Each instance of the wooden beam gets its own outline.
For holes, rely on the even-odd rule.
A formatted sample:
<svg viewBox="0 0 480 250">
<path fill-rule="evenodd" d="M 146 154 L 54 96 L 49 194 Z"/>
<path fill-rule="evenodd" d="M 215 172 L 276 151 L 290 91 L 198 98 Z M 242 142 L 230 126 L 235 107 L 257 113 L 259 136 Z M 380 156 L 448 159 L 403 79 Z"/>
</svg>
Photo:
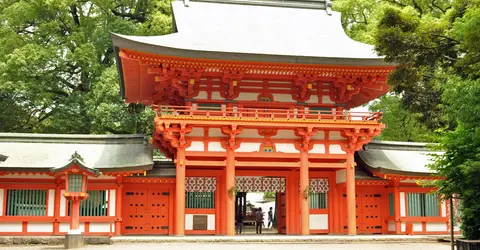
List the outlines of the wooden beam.
<svg viewBox="0 0 480 250">
<path fill-rule="evenodd" d="M 204 161 L 190 160 L 186 160 L 185 165 L 188 166 L 221 166 L 225 167 L 226 165 L 226 161 Z"/>
<path fill-rule="evenodd" d="M 315 168 L 335 168 L 342 169 L 346 168 L 346 164 L 344 163 L 311 163 L 310 161 L 309 166 L 310 169 Z"/>
<path fill-rule="evenodd" d="M 263 162 L 257 161 L 259 162 L 253 161 L 236 161 L 235 166 L 238 167 L 249 167 L 253 166 L 264 167 L 290 167 L 297 168 L 299 167 L 299 163 L 297 162 Z"/>
</svg>

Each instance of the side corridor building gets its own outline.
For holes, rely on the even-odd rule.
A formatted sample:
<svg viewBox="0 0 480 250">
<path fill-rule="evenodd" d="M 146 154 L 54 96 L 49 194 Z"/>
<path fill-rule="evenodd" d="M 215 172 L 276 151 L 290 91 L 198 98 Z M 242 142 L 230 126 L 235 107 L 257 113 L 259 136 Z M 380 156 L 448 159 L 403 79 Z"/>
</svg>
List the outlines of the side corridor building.
<svg viewBox="0 0 480 250">
<path fill-rule="evenodd" d="M 69 204 L 64 197 L 65 179 L 52 176 L 51 170 L 67 165 L 73 154 L 82 156 L 86 166 L 101 171 L 100 177 L 89 179 L 88 188 L 89 198 L 81 203 L 81 229 L 87 235 L 177 235 L 200 234 L 234 235 L 234 216 L 246 208 L 245 194 L 249 192 L 276 192 L 276 212 L 279 233 L 299 235 L 318 234 L 401 234 L 411 225 L 415 234 L 445 234 L 448 229 L 448 207 L 431 189 L 418 186 L 416 181 L 435 179 L 426 167 L 430 159 L 423 143 L 371 142 L 384 128 L 380 112 L 366 113 L 348 111 L 388 92 L 386 80 L 394 66 L 387 64 L 373 52 L 372 46 L 353 41 L 343 32 L 339 13 L 330 10 L 331 3 L 325 0 L 293 1 L 208 0 L 204 1 L 172 1 L 174 33 L 165 36 L 143 37 L 111 34 L 120 78 L 121 95 L 127 103 L 139 103 L 152 106 L 156 113 L 152 139 L 139 135 L 60 135 L 0 134 L 0 235 L 58 235 L 68 232 Z M 170 160 L 153 160 L 152 147 L 159 148 Z"/>
</svg>

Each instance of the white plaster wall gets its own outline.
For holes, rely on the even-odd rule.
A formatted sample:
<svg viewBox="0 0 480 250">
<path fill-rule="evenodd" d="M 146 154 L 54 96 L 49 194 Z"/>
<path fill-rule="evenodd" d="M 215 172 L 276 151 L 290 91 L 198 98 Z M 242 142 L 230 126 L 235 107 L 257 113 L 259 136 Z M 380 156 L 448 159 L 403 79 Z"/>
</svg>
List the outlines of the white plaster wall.
<svg viewBox="0 0 480 250">
<path fill-rule="evenodd" d="M 416 222 L 411 224 L 413 224 L 413 232 L 418 232 L 423 231 L 423 227 L 421 222 Z"/>
<path fill-rule="evenodd" d="M 277 133 L 277 135 L 271 137 L 273 138 L 276 139 L 298 139 L 300 138 L 296 136 L 293 130 L 278 130 Z"/>
<path fill-rule="evenodd" d="M 221 129 L 219 128 L 210 128 L 208 131 L 208 137 L 214 138 L 215 137 L 227 137 L 226 135 L 222 134 Z"/>
<path fill-rule="evenodd" d="M 325 145 L 323 144 L 314 144 L 314 145 L 311 151 L 310 152 L 310 153 L 314 153 L 323 154 L 325 153 Z"/>
<path fill-rule="evenodd" d="M 208 151 L 213 152 L 225 152 L 227 151 L 223 148 L 222 147 L 220 142 L 209 142 L 208 147 Z"/>
<path fill-rule="evenodd" d="M 0 189 L 0 216 L 3 216 L 4 200 L 4 191 L 5 193 L 4 189 Z"/>
<path fill-rule="evenodd" d="M 215 215 L 211 214 L 207 216 L 207 230 L 215 230 Z"/>
<path fill-rule="evenodd" d="M 204 142 L 202 141 L 193 141 L 190 146 L 191 147 L 189 147 L 184 150 L 189 151 L 204 151 Z"/>
<path fill-rule="evenodd" d="M 346 138 L 342 137 L 340 131 L 330 131 L 329 134 L 329 139 L 332 140 L 347 140 Z"/>
<path fill-rule="evenodd" d="M 60 195 L 60 209 L 59 207 L 60 211 L 59 212 L 60 216 L 66 216 L 66 200 L 64 196 L 65 191 L 63 188 L 60 193 L 61 197 Z"/>
<path fill-rule="evenodd" d="M 115 210 L 116 212 L 116 191 L 115 189 L 111 189 L 110 191 L 109 189 L 109 199 L 108 197 L 109 205 L 109 210 L 108 215 L 110 216 L 114 216 L 116 215 Z"/>
<path fill-rule="evenodd" d="M 60 222 L 59 228 L 59 232 L 68 232 L 70 229 L 70 223 L 68 222 L 62 222 L 61 224 Z M 79 229 L 81 232 L 85 232 L 85 223 L 79 223 Z"/>
<path fill-rule="evenodd" d="M 193 215 L 195 214 L 186 214 L 185 217 L 185 230 L 193 230 Z M 211 214 L 208 214 L 207 217 L 207 230 L 215 230 L 215 215 Z"/>
<path fill-rule="evenodd" d="M 290 86 L 292 82 L 288 81 L 280 81 L 276 80 L 272 80 L 268 82 L 271 84 L 280 84 L 280 86 L 285 86 L 291 88 L 291 86 Z M 274 89 L 273 87 L 272 89 Z"/>
<path fill-rule="evenodd" d="M 345 151 L 343 151 L 340 144 L 333 144 L 329 145 L 329 153 L 332 154 L 345 154 Z"/>
<path fill-rule="evenodd" d="M 337 185 L 339 183 L 345 183 L 346 181 L 346 171 L 347 170 L 344 169 L 336 171 L 336 181 Z"/>
<path fill-rule="evenodd" d="M 28 222 L 27 227 L 27 232 L 53 232 L 53 223 L 40 223 Z"/>
<path fill-rule="evenodd" d="M 276 143 L 275 146 L 277 152 L 290 153 L 297 153 L 300 152 L 296 149 L 294 144 L 288 143 Z"/>
<path fill-rule="evenodd" d="M 188 135 L 188 137 L 203 137 L 204 135 L 204 129 L 202 128 L 192 128 L 192 131 L 186 135 Z"/>
<path fill-rule="evenodd" d="M 241 133 L 236 136 L 238 138 L 257 138 L 264 139 L 264 136 L 259 135 L 257 129 L 244 129 Z"/>
<path fill-rule="evenodd" d="M 55 177 L 45 175 L 37 174 L 13 174 L 10 173 L 0 176 L 0 179 L 7 178 L 15 178 L 32 179 L 49 179 L 53 180 Z"/>
<path fill-rule="evenodd" d="M 219 92 L 217 91 L 213 91 L 211 97 L 212 100 L 223 100 L 223 98 L 221 97 Z"/>
<path fill-rule="evenodd" d="M 325 135 L 324 131 L 317 131 L 319 132 L 314 135 L 310 137 L 312 138 L 310 139 L 315 140 L 323 140 L 325 139 Z"/>
<path fill-rule="evenodd" d="M 442 217 L 446 217 L 447 211 L 446 206 L 446 202 L 442 200 L 441 205 L 441 215 Z"/>
<path fill-rule="evenodd" d="M 244 83 L 242 82 L 249 83 L 263 83 L 263 81 L 261 80 L 253 80 L 247 79 L 249 80 L 241 80 L 240 83 Z M 254 86 L 258 88 L 264 88 L 261 86 Z M 246 87 L 246 86 L 242 86 L 242 87 Z M 252 87 L 250 86 L 248 86 L 248 87 Z"/>
<path fill-rule="evenodd" d="M 308 103 L 318 103 L 319 101 L 319 99 L 317 95 L 315 94 L 313 94 L 309 97 L 311 98 L 307 101 L 305 102 Z"/>
<path fill-rule="evenodd" d="M 22 222 L 0 222 L 0 232 L 22 232 Z"/>
<path fill-rule="evenodd" d="M 426 225 L 426 231 L 429 232 L 442 232 L 447 231 L 447 224 L 444 222 L 427 222 Z"/>
<path fill-rule="evenodd" d="M 313 230 L 324 230 L 328 229 L 328 214 L 311 214 L 309 215 L 309 219 L 310 229 Z"/>
<path fill-rule="evenodd" d="M 406 209 L 405 198 L 405 194 L 404 192 L 400 192 L 400 215 L 401 217 L 405 217 L 406 215 Z"/>
<path fill-rule="evenodd" d="M 91 222 L 89 226 L 89 232 L 110 232 L 110 229 L 111 223 L 107 222 L 101 222 L 103 223 L 97 222 Z M 113 229 L 112 227 L 112 231 L 113 233 Z"/>
<path fill-rule="evenodd" d="M 115 176 L 111 176 L 101 175 L 97 177 L 88 176 L 88 180 L 107 180 L 116 179 L 116 177 Z"/>
<path fill-rule="evenodd" d="M 272 94 L 273 98 L 274 96 L 274 101 L 277 102 L 294 102 L 296 103 L 297 101 L 293 99 L 291 94 Z"/>
<path fill-rule="evenodd" d="M 258 143 L 242 142 L 239 148 L 234 151 L 237 152 L 258 152 L 260 148 L 261 143 Z"/>
<path fill-rule="evenodd" d="M 401 232 L 405 232 L 406 230 L 406 222 L 401 222 Z"/>
<path fill-rule="evenodd" d="M 199 91 L 198 95 L 194 98 L 197 99 L 204 99 L 204 100 L 208 99 L 208 92 L 206 91 Z"/>
<path fill-rule="evenodd" d="M 48 203 L 47 208 L 48 208 L 47 212 L 47 216 L 54 216 L 54 209 L 55 191 L 54 189 L 49 189 L 48 192 Z"/>
<path fill-rule="evenodd" d="M 236 100 L 245 101 L 257 101 L 259 94 L 260 93 L 251 93 L 241 92 Z"/>
<path fill-rule="evenodd" d="M 322 95 L 322 103 L 325 104 L 334 104 L 336 103 L 332 101 L 330 97 L 330 95 Z"/>
<path fill-rule="evenodd" d="M 395 222 L 393 221 L 388 221 L 388 230 L 389 232 L 393 232 L 397 231 L 395 229 Z"/>
</svg>

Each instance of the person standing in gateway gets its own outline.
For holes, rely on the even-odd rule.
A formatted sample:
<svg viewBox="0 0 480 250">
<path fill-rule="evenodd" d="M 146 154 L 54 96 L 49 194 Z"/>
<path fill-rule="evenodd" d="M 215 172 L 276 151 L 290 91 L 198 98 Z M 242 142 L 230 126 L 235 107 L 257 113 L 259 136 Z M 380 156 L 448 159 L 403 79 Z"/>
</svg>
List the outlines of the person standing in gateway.
<svg viewBox="0 0 480 250">
<path fill-rule="evenodd" d="M 271 225 L 273 228 L 273 209 L 274 208 L 270 207 L 268 213 L 268 223 L 267 228 L 270 228 Z"/>
<path fill-rule="evenodd" d="M 255 215 L 256 221 L 256 234 L 260 234 L 262 233 L 263 217 L 263 213 L 261 208 L 260 208 L 256 211 Z"/>
</svg>

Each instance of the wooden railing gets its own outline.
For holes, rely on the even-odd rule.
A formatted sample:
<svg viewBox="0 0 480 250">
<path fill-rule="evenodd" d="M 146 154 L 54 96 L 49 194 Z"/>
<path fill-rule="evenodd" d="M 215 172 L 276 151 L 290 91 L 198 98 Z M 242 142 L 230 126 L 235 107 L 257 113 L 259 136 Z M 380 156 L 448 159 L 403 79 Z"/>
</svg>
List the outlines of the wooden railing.
<svg viewBox="0 0 480 250">
<path fill-rule="evenodd" d="M 232 108 L 210 107 L 178 106 L 156 106 L 155 109 L 158 117 L 183 119 L 181 118 L 192 119 L 198 118 L 202 119 L 209 118 L 213 119 L 218 118 L 237 120 L 255 120 L 268 121 L 277 120 L 296 121 L 300 120 L 317 121 L 322 121 L 329 120 L 334 121 L 357 122 L 379 123 L 382 116 L 382 112 L 371 112 L 323 111 L 314 110 L 257 108 Z"/>
</svg>

